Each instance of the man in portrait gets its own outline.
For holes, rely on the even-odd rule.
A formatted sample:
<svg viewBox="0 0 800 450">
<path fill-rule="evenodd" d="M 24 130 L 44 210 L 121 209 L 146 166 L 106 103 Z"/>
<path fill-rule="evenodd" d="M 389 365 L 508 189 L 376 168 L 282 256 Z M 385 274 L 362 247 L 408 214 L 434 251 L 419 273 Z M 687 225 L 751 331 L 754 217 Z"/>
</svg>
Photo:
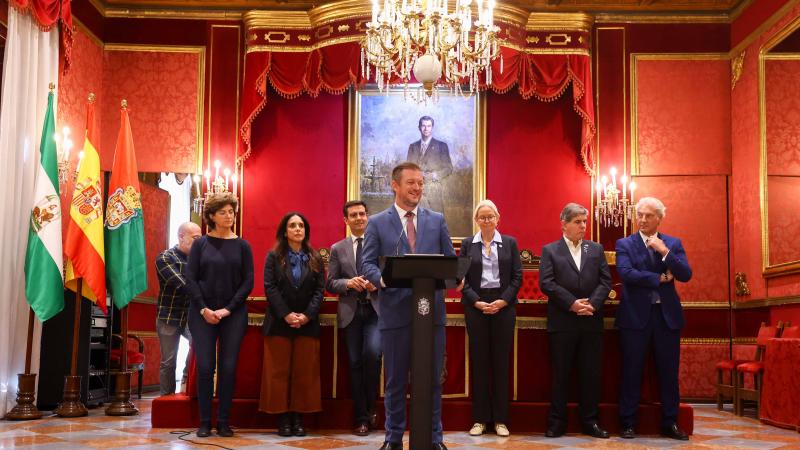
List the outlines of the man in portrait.
<svg viewBox="0 0 800 450">
<path fill-rule="evenodd" d="M 421 205 L 438 212 L 444 213 L 444 196 L 446 185 L 446 181 L 453 171 L 453 167 L 448 146 L 445 142 L 433 138 L 434 119 L 429 116 L 422 116 L 418 122 L 418 128 L 420 132 L 420 139 L 409 145 L 406 161 L 413 162 L 421 167 L 425 181 L 425 194 Z"/>
</svg>

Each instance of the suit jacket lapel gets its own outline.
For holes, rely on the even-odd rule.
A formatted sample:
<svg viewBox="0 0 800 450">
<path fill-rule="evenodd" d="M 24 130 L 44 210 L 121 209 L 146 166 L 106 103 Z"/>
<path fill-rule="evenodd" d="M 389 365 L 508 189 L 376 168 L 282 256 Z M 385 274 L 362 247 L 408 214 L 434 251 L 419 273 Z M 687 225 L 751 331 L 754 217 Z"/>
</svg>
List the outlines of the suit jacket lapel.
<svg viewBox="0 0 800 450">
<path fill-rule="evenodd" d="M 580 252 L 581 250 L 580 271 L 582 272 L 588 258 L 589 249 L 591 248 L 588 243 L 584 242 L 582 242 Z"/>
<path fill-rule="evenodd" d="M 353 240 L 349 237 L 344 240 L 345 246 L 345 256 L 348 262 L 353 269 L 352 273 L 358 275 L 359 271 L 357 266 L 356 268 L 356 260 L 354 251 L 353 246 Z M 362 242 L 362 253 L 363 251 L 363 240 Z"/>
<path fill-rule="evenodd" d="M 415 250 L 418 254 L 420 246 L 423 241 L 424 230 L 425 230 L 424 224 L 428 217 L 428 210 L 420 207 L 418 207 L 417 210 L 418 215 L 417 219 L 416 228 Z"/>
<path fill-rule="evenodd" d="M 388 210 L 392 227 L 394 231 L 392 235 L 397 236 L 398 242 L 391 242 L 396 248 L 396 253 L 403 249 L 402 253 L 407 253 L 406 248 L 408 248 L 408 242 L 404 230 L 405 225 L 404 222 L 405 218 L 400 218 L 396 209 L 393 203 Z M 400 244 L 401 240 L 405 242 L 403 248 L 400 248 Z"/>
<path fill-rule="evenodd" d="M 631 238 L 634 242 L 634 246 L 636 247 L 638 253 L 644 256 L 645 263 L 645 267 L 654 270 L 649 248 L 645 245 L 640 233 L 636 231 L 636 234 L 632 235 Z"/>
<path fill-rule="evenodd" d="M 566 258 L 571 267 L 577 272 L 580 273 L 579 269 L 576 265 L 573 258 L 571 253 L 563 237 L 560 241 L 559 248 L 561 253 L 564 258 Z"/>
</svg>

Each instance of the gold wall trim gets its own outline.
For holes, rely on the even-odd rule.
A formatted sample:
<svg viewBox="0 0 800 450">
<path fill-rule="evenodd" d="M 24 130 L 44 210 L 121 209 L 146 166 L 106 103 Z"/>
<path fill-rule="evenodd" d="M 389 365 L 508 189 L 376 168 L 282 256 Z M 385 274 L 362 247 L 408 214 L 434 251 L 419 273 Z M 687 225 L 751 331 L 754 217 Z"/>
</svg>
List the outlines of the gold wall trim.
<svg viewBox="0 0 800 450">
<path fill-rule="evenodd" d="M 769 240 L 769 213 L 767 145 L 766 96 L 765 64 L 766 60 L 800 60 L 800 55 L 794 54 L 783 54 L 767 55 L 768 52 L 785 38 L 800 27 L 800 16 L 790 22 L 763 44 L 759 51 L 758 70 L 759 133 L 760 151 L 760 165 L 759 169 L 762 254 L 762 273 L 765 278 L 771 278 L 800 272 L 800 259 L 773 264 L 770 263 Z"/>
<path fill-rule="evenodd" d="M 303 11 L 259 11 L 247 11 L 242 17 L 246 30 L 253 28 L 299 29 L 310 29 L 312 25 L 309 14 Z"/>
<path fill-rule="evenodd" d="M 631 165 L 631 176 L 636 176 L 640 175 L 638 148 L 638 69 L 637 65 L 639 61 L 652 61 L 657 60 L 662 61 L 685 60 L 730 60 L 730 53 L 630 53 L 630 102 L 629 111 L 630 115 Z"/>
<path fill-rule="evenodd" d="M 732 344 L 737 345 L 755 345 L 756 343 L 756 337 L 736 337 L 732 339 Z"/>
<path fill-rule="evenodd" d="M 612 23 L 653 24 L 681 24 L 714 23 L 726 24 L 730 23 L 730 19 L 729 15 L 725 13 L 715 14 L 644 14 L 604 13 L 597 13 L 594 17 L 594 22 L 599 24 Z"/>
<path fill-rule="evenodd" d="M 106 7 L 100 13 L 106 18 L 154 19 L 204 20 L 227 21 L 238 21 L 242 19 L 242 11 L 230 10 L 224 10 L 158 9 Z"/>
<path fill-rule="evenodd" d="M 731 339 L 723 338 L 681 338 L 679 342 L 683 345 L 706 345 L 710 344 L 715 345 L 726 345 L 726 346 L 731 344 Z"/>
<path fill-rule="evenodd" d="M 725 299 L 724 301 L 696 301 L 682 302 L 681 304 L 684 309 L 713 309 L 728 310 L 732 308 Z"/>
<path fill-rule="evenodd" d="M 197 71 L 198 79 L 196 119 L 197 134 L 195 138 L 196 150 L 196 173 L 202 173 L 203 135 L 205 93 L 206 51 L 206 46 L 184 46 L 162 45 L 133 44 L 111 43 L 105 43 L 103 46 L 104 51 L 158 52 L 167 53 L 193 53 L 198 55 L 198 64 Z"/>
<path fill-rule="evenodd" d="M 780 20 L 792 9 L 798 4 L 800 3 L 800 0 L 788 0 L 787 3 L 761 24 L 749 34 L 738 44 L 729 51 L 729 55 L 732 57 L 740 53 L 748 47 L 756 40 L 768 29 Z"/>
<path fill-rule="evenodd" d="M 584 13 L 544 12 L 531 12 L 528 16 L 526 25 L 525 27 L 527 31 L 556 31 L 565 30 L 590 32 L 595 21 L 594 16 Z"/>
<path fill-rule="evenodd" d="M 786 296 L 784 297 L 779 297 L 736 302 L 732 304 L 732 309 L 737 310 L 751 309 L 800 304 L 800 296 Z"/>
<path fill-rule="evenodd" d="M 153 297 L 137 297 L 139 296 L 135 297 L 130 301 L 133 303 L 151 305 L 157 305 L 158 301 L 157 298 Z"/>
</svg>

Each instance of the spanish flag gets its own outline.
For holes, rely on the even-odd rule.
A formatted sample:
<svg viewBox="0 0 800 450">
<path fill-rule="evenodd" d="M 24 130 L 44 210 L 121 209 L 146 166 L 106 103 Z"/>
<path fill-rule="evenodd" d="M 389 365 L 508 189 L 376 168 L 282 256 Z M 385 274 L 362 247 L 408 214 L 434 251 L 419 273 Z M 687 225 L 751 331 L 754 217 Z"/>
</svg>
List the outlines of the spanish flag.
<svg viewBox="0 0 800 450">
<path fill-rule="evenodd" d="M 81 294 L 96 304 L 107 314 L 106 295 L 106 281 L 104 251 L 104 237 L 103 192 L 101 182 L 100 156 L 92 142 L 98 142 L 94 132 L 93 120 L 94 114 L 94 94 L 90 94 L 87 115 L 86 136 L 70 207 L 70 215 L 64 247 L 64 253 L 67 259 L 66 266 L 65 287 L 77 293 L 78 279 L 83 279 Z"/>
</svg>

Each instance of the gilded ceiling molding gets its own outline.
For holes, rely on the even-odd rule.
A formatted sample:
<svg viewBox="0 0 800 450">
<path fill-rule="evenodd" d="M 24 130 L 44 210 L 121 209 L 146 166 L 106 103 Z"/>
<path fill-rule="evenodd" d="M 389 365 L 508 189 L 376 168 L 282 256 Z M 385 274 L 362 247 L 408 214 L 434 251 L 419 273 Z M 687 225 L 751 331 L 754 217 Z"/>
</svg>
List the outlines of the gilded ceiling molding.
<svg viewBox="0 0 800 450">
<path fill-rule="evenodd" d="M 597 13 L 594 17 L 595 23 L 626 23 L 649 24 L 687 24 L 712 23 L 729 24 L 731 20 L 729 15 L 725 13 L 711 14 L 661 14 L 653 13 L 647 14 L 627 13 Z"/>
<path fill-rule="evenodd" d="M 560 13 L 531 12 L 528 16 L 526 24 L 526 30 L 531 31 L 562 31 L 566 30 L 571 31 L 579 31 L 590 32 L 595 20 L 593 16 L 585 13 Z"/>
<path fill-rule="evenodd" d="M 308 13 L 301 11 L 248 11 L 242 15 L 246 30 L 253 28 L 268 28 L 291 29 L 310 29 L 312 24 Z"/>
</svg>

